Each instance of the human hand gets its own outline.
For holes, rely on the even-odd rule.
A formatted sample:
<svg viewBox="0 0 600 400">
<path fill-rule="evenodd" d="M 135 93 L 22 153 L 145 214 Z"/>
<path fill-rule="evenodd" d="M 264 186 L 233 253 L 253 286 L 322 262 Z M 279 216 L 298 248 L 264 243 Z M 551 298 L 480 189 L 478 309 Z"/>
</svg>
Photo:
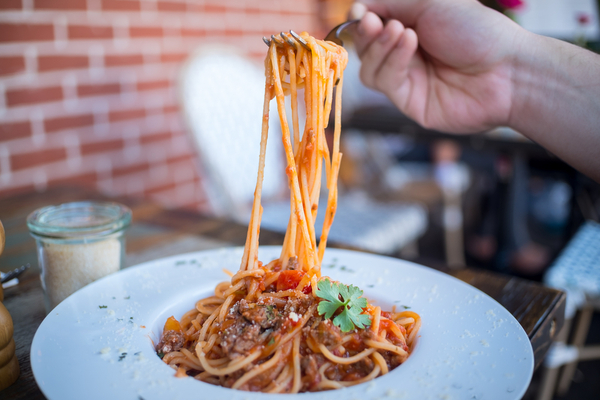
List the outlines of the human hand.
<svg viewBox="0 0 600 400">
<path fill-rule="evenodd" d="M 386 94 L 401 111 L 425 127 L 455 133 L 471 133 L 507 124 L 510 118 L 513 87 L 513 55 L 527 33 L 505 16 L 480 4 L 475 0 L 362 0 L 363 7 L 359 2 L 352 7 L 355 13 L 366 13 L 353 33 L 354 42 L 359 56 L 362 60 L 361 79 L 364 84 Z M 380 18 L 387 20 L 385 26 Z"/>
</svg>

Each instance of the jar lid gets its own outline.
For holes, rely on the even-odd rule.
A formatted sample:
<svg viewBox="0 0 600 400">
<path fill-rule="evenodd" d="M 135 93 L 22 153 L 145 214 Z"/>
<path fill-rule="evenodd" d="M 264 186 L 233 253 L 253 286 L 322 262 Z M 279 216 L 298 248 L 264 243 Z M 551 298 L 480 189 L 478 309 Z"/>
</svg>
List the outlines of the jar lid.
<svg viewBox="0 0 600 400">
<path fill-rule="evenodd" d="M 65 238 L 95 236 L 105 236 L 125 229 L 131 223 L 131 210 L 127 207 L 118 203 L 108 202 L 83 201 L 62 204 L 55 206 L 46 206 L 31 213 L 27 218 L 27 222 L 30 232 L 34 235 L 53 238 Z"/>
</svg>

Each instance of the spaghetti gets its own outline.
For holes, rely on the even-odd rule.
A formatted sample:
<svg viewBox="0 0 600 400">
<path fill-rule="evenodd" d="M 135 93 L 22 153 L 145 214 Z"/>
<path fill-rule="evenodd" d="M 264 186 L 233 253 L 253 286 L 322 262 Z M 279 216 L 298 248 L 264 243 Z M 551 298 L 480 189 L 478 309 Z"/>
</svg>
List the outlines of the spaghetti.
<svg viewBox="0 0 600 400">
<path fill-rule="evenodd" d="M 337 178 L 342 156 L 340 149 L 341 92 L 347 55 L 343 47 L 316 39 L 303 32 L 302 36 L 311 50 L 272 40 L 265 62 L 266 78 L 258 177 L 245 247 L 239 271 L 231 276 L 231 280 L 217 285 L 213 296 L 201 300 L 178 321 L 173 316 L 167 320 L 157 351 L 163 361 L 177 369 L 176 376 L 192 376 L 202 381 L 230 388 L 275 393 L 293 393 L 341 388 L 365 382 L 387 373 L 405 361 L 412 349 L 421 323 L 419 315 L 411 311 L 385 312 L 362 299 L 360 289 L 331 281 L 321 275 L 320 268 L 337 203 Z M 268 129 L 269 104 L 274 97 L 277 103 L 287 164 L 286 173 L 291 194 L 290 217 L 280 257 L 265 265 L 258 260 L 259 231 L 262 210 L 261 195 Z M 328 195 L 324 224 L 318 246 L 314 226 L 324 168 Z M 303 134 L 299 133 L 298 92 L 303 88 L 306 118 Z M 329 148 L 325 135 L 332 104 L 335 104 L 333 147 Z M 285 112 L 285 95 L 290 97 L 292 113 L 291 128 Z"/>
</svg>

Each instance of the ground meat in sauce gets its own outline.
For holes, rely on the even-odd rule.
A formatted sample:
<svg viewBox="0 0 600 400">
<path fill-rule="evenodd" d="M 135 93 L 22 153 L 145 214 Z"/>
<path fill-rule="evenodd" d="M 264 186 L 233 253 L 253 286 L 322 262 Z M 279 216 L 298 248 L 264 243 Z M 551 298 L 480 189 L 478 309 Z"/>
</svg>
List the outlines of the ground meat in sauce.
<svg viewBox="0 0 600 400">
<path fill-rule="evenodd" d="M 318 371 L 321 365 L 325 364 L 325 358 L 320 354 L 310 354 L 302 357 L 300 361 L 302 371 L 305 373 L 302 379 L 302 384 L 301 391 L 309 391 L 314 390 L 321 380 L 321 376 Z"/>
<path fill-rule="evenodd" d="M 387 351 L 383 351 L 385 352 L 380 352 L 385 360 L 388 367 L 391 370 L 397 367 L 402 364 L 402 359 L 398 354 Z"/>
<path fill-rule="evenodd" d="M 239 303 L 239 311 L 245 319 L 252 323 L 257 324 L 263 329 L 278 328 L 281 324 L 283 315 L 281 314 L 272 300 L 267 299 L 263 302 L 247 304 L 246 300 L 241 300 Z"/>
<path fill-rule="evenodd" d="M 259 342 L 260 338 L 259 334 L 261 329 L 260 325 L 251 322 L 247 320 L 240 314 L 237 303 L 233 308 L 234 310 L 228 314 L 223 323 L 226 328 L 222 331 L 221 346 L 225 355 L 233 359 L 239 357 L 248 355 L 251 349 Z"/>
<path fill-rule="evenodd" d="M 296 270 L 299 268 L 299 264 L 298 259 L 297 257 L 290 257 L 288 261 L 287 268 L 289 270 Z"/>
<path fill-rule="evenodd" d="M 222 324 L 225 327 L 221 334 L 221 346 L 225 355 L 233 359 L 238 357 L 247 356 L 254 347 L 264 342 L 270 335 L 272 329 L 281 325 L 282 318 L 276 306 L 268 301 L 263 301 L 256 303 L 248 303 L 244 298 L 235 304 L 230 310 Z"/>
<path fill-rule="evenodd" d="M 304 295 L 299 297 L 293 297 L 288 300 L 283 308 L 277 306 L 274 300 L 267 297 L 259 299 L 257 303 L 250 303 L 243 299 L 234 304 L 221 325 L 223 329 L 221 333 L 221 346 L 225 355 L 233 359 L 248 355 L 255 346 L 263 344 L 272 338 L 282 327 L 291 325 L 285 323 L 293 311 L 299 319 L 316 301 L 312 296 Z"/>
<path fill-rule="evenodd" d="M 344 381 L 351 381 L 363 378 L 369 374 L 374 369 L 374 363 L 371 358 L 366 357 L 353 364 L 336 364 L 326 370 L 325 375 L 329 380 Z"/>
<path fill-rule="evenodd" d="M 315 329 L 311 329 L 309 333 L 314 340 L 318 343 L 322 343 L 327 347 L 334 346 L 340 344 L 342 340 L 341 330 L 332 323 L 331 320 L 322 320 Z"/>
<path fill-rule="evenodd" d="M 185 338 L 182 332 L 171 330 L 167 330 L 169 331 L 164 332 L 159 343 L 157 347 L 157 352 L 166 354 L 172 351 L 176 351 L 180 350 L 185 342 Z"/>
<path fill-rule="evenodd" d="M 290 297 L 287 302 L 284 308 L 284 315 L 289 315 L 289 313 L 294 312 L 301 318 L 308 310 L 313 304 L 318 301 L 311 295 L 304 295 L 304 294 L 298 297 Z"/>
</svg>

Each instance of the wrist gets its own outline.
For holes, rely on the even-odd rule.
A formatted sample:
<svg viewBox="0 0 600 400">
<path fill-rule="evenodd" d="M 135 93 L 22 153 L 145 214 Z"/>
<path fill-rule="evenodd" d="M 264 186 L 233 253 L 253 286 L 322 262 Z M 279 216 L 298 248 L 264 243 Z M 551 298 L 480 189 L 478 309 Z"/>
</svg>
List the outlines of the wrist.
<svg viewBox="0 0 600 400">
<path fill-rule="evenodd" d="M 591 70 L 584 67 L 586 63 L 594 63 L 589 57 L 595 55 L 578 47 L 563 41 L 526 32 L 523 42 L 516 50 L 513 63 L 511 112 L 509 118 L 509 126 L 519 131 L 534 140 L 538 140 L 538 136 L 545 131 L 539 127 L 548 129 L 557 126 L 548 122 L 558 119 L 562 122 L 566 122 L 575 116 L 569 109 L 587 96 L 586 87 L 597 80 Z M 592 105 L 595 101 L 591 101 L 586 105 Z"/>
<path fill-rule="evenodd" d="M 589 176 L 600 181 L 600 159 L 597 152 L 600 147 L 600 136 L 596 133 L 600 122 L 600 56 L 563 41 L 526 32 L 524 44 L 516 49 L 512 67 L 512 97 L 508 125 Z"/>
<path fill-rule="evenodd" d="M 510 63 L 511 67 L 511 107 L 507 122 L 507 126 L 520 131 L 526 130 L 527 119 L 531 117 L 534 108 L 540 101 L 544 101 L 543 91 L 548 89 L 546 85 L 555 79 L 551 76 L 555 68 L 551 65 L 556 62 L 548 53 L 546 38 L 532 33 L 523 29 L 519 34 L 520 39 L 514 48 Z"/>
</svg>

